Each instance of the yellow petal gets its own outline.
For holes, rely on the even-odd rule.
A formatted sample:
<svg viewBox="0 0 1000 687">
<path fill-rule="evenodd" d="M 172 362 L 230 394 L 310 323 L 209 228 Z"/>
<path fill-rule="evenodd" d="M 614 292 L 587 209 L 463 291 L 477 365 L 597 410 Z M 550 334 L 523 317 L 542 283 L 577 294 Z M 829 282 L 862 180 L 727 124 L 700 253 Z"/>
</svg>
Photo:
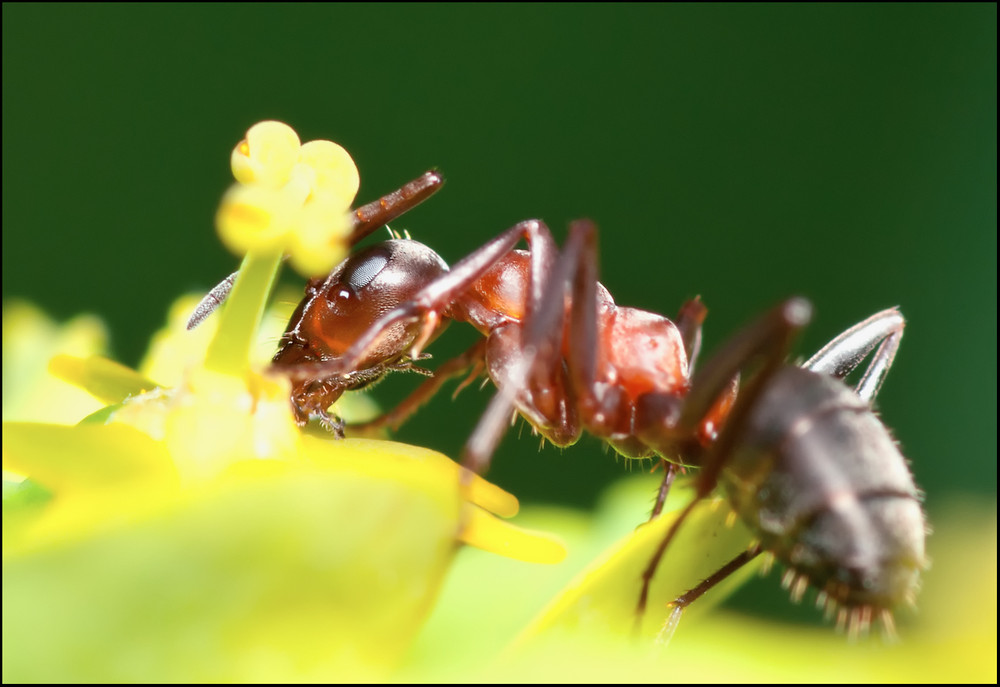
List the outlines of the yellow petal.
<svg viewBox="0 0 1000 687">
<path fill-rule="evenodd" d="M 124 425 L 92 425 L 70 426 L 36 423 L 5 423 L 3 429 L 3 466 L 8 469 L 33 479 L 58 495 L 105 487 L 111 484 L 139 480 L 163 480 L 176 484 L 176 472 L 163 447 L 143 433 Z"/>
<path fill-rule="evenodd" d="M 536 563 L 552 564 L 561 562 L 566 556 L 566 549 L 563 543 L 547 533 L 532 531 L 515 526 L 492 515 L 477 507 L 469 507 L 463 515 L 467 520 L 460 536 L 462 541 L 475 547 L 513 559 Z"/>
<path fill-rule="evenodd" d="M 374 477 L 404 482 L 425 493 L 433 494 L 453 512 L 456 522 L 465 521 L 459 538 L 466 543 L 510 558 L 539 563 L 557 563 L 565 557 L 565 548 L 559 540 L 544 533 L 525 530 L 496 518 L 483 508 L 508 516 L 515 514 L 519 510 L 516 498 L 480 477 L 466 471 L 444 455 L 430 450 L 399 443 L 365 439 L 345 439 L 334 443 L 306 435 L 303 444 L 310 459 L 325 466 L 359 470 Z M 460 508 L 462 499 L 471 504 Z"/>
<path fill-rule="evenodd" d="M 49 366 L 50 371 L 59 378 L 87 391 L 96 398 L 107 404 L 119 403 L 127 397 L 152 390 L 158 385 L 130 368 L 117 362 L 101 356 L 91 356 L 87 358 L 81 358 L 65 355 L 58 355 L 51 360 Z"/>
<path fill-rule="evenodd" d="M 332 452 L 330 442 L 306 435 L 303 439 L 305 449 L 311 459 L 321 463 L 337 461 L 363 465 L 371 474 L 408 482 L 418 487 L 452 492 L 457 500 L 460 494 L 472 503 L 505 517 L 514 516 L 518 510 L 518 501 L 514 496 L 477 475 L 471 475 L 471 480 L 464 484 L 460 481 L 463 469 L 448 457 L 433 450 L 400 443 L 369 439 L 351 438 L 335 442 L 337 450 Z"/>
</svg>

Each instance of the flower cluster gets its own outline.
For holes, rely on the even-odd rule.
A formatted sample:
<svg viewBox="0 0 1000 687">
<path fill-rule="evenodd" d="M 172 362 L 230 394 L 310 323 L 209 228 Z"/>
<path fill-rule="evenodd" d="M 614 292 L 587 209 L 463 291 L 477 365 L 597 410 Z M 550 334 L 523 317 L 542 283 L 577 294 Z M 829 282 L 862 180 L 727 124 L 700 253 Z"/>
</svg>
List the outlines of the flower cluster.
<svg viewBox="0 0 1000 687">
<path fill-rule="evenodd" d="M 287 253 L 293 266 L 307 276 L 316 276 L 326 273 L 345 256 L 347 237 L 352 226 L 350 208 L 359 188 L 359 174 L 353 160 L 344 148 L 330 141 L 316 140 L 301 144 L 297 133 L 286 124 L 275 121 L 264 121 L 252 126 L 231 154 L 231 167 L 237 182 L 225 195 L 217 216 L 217 225 L 222 241 L 235 253 L 278 252 Z"/>
</svg>

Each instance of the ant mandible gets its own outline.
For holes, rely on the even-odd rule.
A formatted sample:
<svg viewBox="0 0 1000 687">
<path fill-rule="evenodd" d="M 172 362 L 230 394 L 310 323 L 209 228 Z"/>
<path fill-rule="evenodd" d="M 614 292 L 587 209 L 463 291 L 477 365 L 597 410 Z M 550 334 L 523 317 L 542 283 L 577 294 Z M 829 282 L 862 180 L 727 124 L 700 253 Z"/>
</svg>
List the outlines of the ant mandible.
<svg viewBox="0 0 1000 687">
<path fill-rule="evenodd" d="M 733 509 L 757 537 L 754 543 L 717 572 L 675 600 L 668 625 L 675 624 L 684 608 L 720 581 L 762 553 L 786 565 L 785 582 L 797 600 L 809 585 L 819 589 L 819 602 L 853 633 L 866 631 L 875 616 L 892 633 L 892 607 L 914 598 L 924 564 L 925 522 L 919 494 L 903 456 L 871 406 L 898 348 L 905 321 L 895 308 L 879 312 L 837 336 L 800 367 L 784 363 L 794 338 L 811 320 L 810 302 L 796 297 L 783 302 L 738 333 L 695 372 L 706 309 L 697 298 L 684 303 L 676 320 L 617 304 L 597 278 L 597 228 L 588 220 L 574 221 L 561 252 L 544 222 L 530 219 L 511 227 L 450 268 L 431 248 L 410 239 L 391 239 L 352 254 L 326 277 L 310 280 L 272 361 L 293 382 L 291 402 L 300 425 L 314 417 L 341 437 L 344 424 L 327 410 L 344 391 L 364 387 L 393 370 L 414 370 L 423 350 L 452 319 L 469 323 L 484 336 L 466 352 L 443 365 L 395 409 L 368 425 L 398 426 L 450 378 L 472 370 L 469 380 L 484 370 L 498 390 L 463 448 L 462 464 L 483 473 L 515 409 L 545 438 L 560 448 L 575 443 L 585 429 L 628 458 L 659 458 L 665 472 L 650 519 L 658 516 L 680 466 L 697 467 L 694 501 L 679 514 L 644 571 L 635 613 L 641 618 L 655 572 L 677 530 L 699 502 L 721 484 Z M 441 176 L 431 172 L 355 212 L 354 243 L 440 189 Z M 192 327 L 221 302 L 232 283 L 232 276 L 207 295 L 192 320 Z M 871 361 L 853 389 L 842 381 L 871 354 Z M 738 378 L 753 372 L 737 395 Z M 530 250 L 514 249 L 522 238 Z"/>
</svg>

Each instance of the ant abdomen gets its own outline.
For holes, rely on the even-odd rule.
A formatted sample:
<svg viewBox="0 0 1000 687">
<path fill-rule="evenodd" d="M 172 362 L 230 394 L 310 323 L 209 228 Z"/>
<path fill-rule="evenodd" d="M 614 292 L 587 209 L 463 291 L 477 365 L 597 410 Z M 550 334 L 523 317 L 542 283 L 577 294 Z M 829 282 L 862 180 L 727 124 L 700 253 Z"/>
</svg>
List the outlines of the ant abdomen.
<svg viewBox="0 0 1000 687">
<path fill-rule="evenodd" d="M 806 369 L 788 366 L 777 373 L 748 418 L 744 430 L 720 478 L 728 492 L 734 509 L 760 537 L 762 548 L 788 567 L 785 580 L 798 600 L 809 584 L 822 592 L 818 603 L 832 609 L 862 609 L 865 616 L 913 600 L 924 564 L 924 521 L 919 494 L 904 458 L 884 425 L 878 420 L 867 402 L 837 379 Z"/>
</svg>

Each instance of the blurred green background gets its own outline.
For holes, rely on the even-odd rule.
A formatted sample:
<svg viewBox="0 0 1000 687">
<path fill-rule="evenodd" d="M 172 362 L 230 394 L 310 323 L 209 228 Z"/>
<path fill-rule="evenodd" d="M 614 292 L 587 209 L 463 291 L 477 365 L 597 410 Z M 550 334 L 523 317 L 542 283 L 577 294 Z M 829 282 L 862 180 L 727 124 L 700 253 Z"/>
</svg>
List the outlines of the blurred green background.
<svg viewBox="0 0 1000 687">
<path fill-rule="evenodd" d="M 897 361 L 879 398 L 880 411 L 910 459 L 932 515 L 952 498 L 996 498 L 996 5 L 539 5 L 215 5 L 139 6 L 3 4 L 3 297 L 29 297 L 60 319 L 91 310 L 109 322 L 117 357 L 135 365 L 176 295 L 208 289 L 238 264 L 215 239 L 211 219 L 230 178 L 228 154 L 250 124 L 269 117 L 287 121 L 306 139 L 330 138 L 346 146 L 359 165 L 365 202 L 435 166 L 449 179 L 445 191 L 398 223 L 452 263 L 519 219 L 542 217 L 562 240 L 568 220 L 589 216 L 601 226 L 601 279 L 620 303 L 672 315 L 684 299 L 700 294 L 711 310 L 704 333 L 707 354 L 752 317 L 793 293 L 812 299 L 817 316 L 797 349 L 808 355 L 841 330 L 882 308 L 899 304 L 909 323 Z M 524 500 L 591 506 L 604 486 L 630 469 L 590 438 L 565 451 L 543 449 L 521 428 L 506 436 L 489 476 Z M 455 403 L 444 393 L 398 434 L 399 438 L 456 456 L 489 396 L 468 388 Z M 475 340 L 470 328 L 456 325 L 430 348 L 440 362 Z M 418 380 L 397 376 L 375 392 L 389 406 Z"/>
</svg>

